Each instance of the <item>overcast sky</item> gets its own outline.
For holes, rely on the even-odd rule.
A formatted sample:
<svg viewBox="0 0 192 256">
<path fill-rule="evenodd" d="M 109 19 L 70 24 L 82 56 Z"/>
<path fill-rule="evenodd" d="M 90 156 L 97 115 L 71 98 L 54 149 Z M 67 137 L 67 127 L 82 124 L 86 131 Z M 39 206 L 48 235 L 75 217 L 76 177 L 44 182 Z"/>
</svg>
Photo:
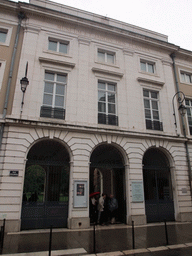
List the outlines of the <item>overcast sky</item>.
<svg viewBox="0 0 192 256">
<path fill-rule="evenodd" d="M 62 4 L 74 7 L 94 13 L 109 17 L 115 19 L 134 25 L 167 35 L 168 37 L 168 41 L 185 49 L 192 51 L 192 0 L 116 0 L 118 1 L 112 0 L 55 0 L 52 2 L 62 3 Z M 29 2 L 28 0 L 24 0 L 20 2 Z"/>
</svg>

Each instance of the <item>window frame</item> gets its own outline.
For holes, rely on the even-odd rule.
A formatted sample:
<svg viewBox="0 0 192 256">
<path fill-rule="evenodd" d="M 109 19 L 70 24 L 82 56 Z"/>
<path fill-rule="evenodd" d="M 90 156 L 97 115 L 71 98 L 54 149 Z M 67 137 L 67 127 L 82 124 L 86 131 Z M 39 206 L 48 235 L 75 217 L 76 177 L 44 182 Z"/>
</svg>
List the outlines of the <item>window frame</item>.
<svg viewBox="0 0 192 256">
<path fill-rule="evenodd" d="M 5 42 L 1 42 L 0 40 L 0 45 L 9 46 L 10 44 L 11 37 L 12 31 L 12 27 L 4 26 L 0 26 L 0 31 L 4 33 L 5 31 L 6 33 L 6 37 Z"/>
<path fill-rule="evenodd" d="M 118 122 L 117 107 L 117 83 L 108 81 L 100 80 L 100 78 L 97 82 L 97 91 L 98 97 L 97 104 L 98 120 L 98 124 L 113 125 L 114 125 L 118 126 Z M 99 103 L 104 103 L 105 105 L 105 111 L 100 111 L 99 108 Z M 99 92 L 102 92 L 105 96 L 105 100 L 103 101 L 100 100 L 99 96 Z M 109 109 L 109 105 L 113 105 L 115 110 L 114 113 L 110 112 Z M 114 94 L 114 102 L 110 102 L 109 99 L 110 94 Z M 99 84 L 104 84 L 105 86 L 105 88 L 104 89 L 100 88 L 99 89 Z M 114 90 L 110 90 L 109 87 L 110 86 L 114 86 Z M 100 120 L 103 119 L 103 121 Z"/>
<path fill-rule="evenodd" d="M 192 84 L 192 72 L 191 72 L 180 70 L 180 81 L 181 83 Z M 187 81 L 186 77 L 188 76 L 189 77 L 189 81 Z"/>
<path fill-rule="evenodd" d="M 48 37 L 48 48 L 47 46 L 48 51 L 60 54 L 67 55 L 69 54 L 69 44 L 70 42 L 66 40 L 58 39 L 52 37 Z M 49 49 L 49 43 L 52 42 L 56 43 L 56 50 Z M 63 52 L 59 50 L 60 48 L 60 44 L 62 44 L 66 45 L 66 47 L 67 51 L 65 52 Z"/>
<path fill-rule="evenodd" d="M 104 63 L 110 65 L 115 65 L 116 63 L 116 53 L 112 51 L 106 50 L 99 48 L 97 50 L 97 61 L 100 63 Z M 104 61 L 100 60 L 99 59 L 99 53 L 103 53 L 104 55 Z M 109 62 L 108 59 L 108 55 L 114 56 L 113 57 L 113 62 Z"/>
<path fill-rule="evenodd" d="M 156 63 L 155 62 L 143 59 L 140 59 L 140 71 L 148 74 L 152 74 L 152 75 L 156 74 Z M 152 65 L 153 71 L 154 72 L 150 72 L 149 69 L 149 65 Z M 145 68 L 146 67 L 144 71 L 141 66 L 142 63 L 145 64 Z"/>
<path fill-rule="evenodd" d="M 188 98 L 186 99 L 185 100 L 185 105 L 187 109 L 187 122 L 189 134 L 192 135 L 192 123 L 190 126 L 189 122 L 189 118 L 191 117 L 191 121 L 192 119 L 192 99 Z M 186 101 L 189 101 L 189 105 L 187 105 Z M 190 112 L 190 117 L 189 115 L 188 110 Z"/>
<path fill-rule="evenodd" d="M 158 131 L 156 130 L 163 131 L 163 127 L 161 119 L 160 108 L 159 91 L 152 89 L 147 88 L 143 88 L 142 90 L 143 96 L 144 112 L 146 127 L 147 130 L 153 130 Z M 149 110 L 150 112 L 150 118 L 146 117 L 146 110 Z M 149 107 L 148 109 L 145 105 L 145 100 L 148 100 L 149 102 Z M 158 119 L 156 118 L 154 118 L 154 111 L 158 112 Z M 153 102 L 157 102 L 157 108 L 156 110 L 153 106 Z M 146 91 L 149 93 L 149 97 L 148 97 L 144 95 L 144 91 Z M 157 98 L 152 97 L 152 93 L 156 93 L 157 94 Z"/>
</svg>

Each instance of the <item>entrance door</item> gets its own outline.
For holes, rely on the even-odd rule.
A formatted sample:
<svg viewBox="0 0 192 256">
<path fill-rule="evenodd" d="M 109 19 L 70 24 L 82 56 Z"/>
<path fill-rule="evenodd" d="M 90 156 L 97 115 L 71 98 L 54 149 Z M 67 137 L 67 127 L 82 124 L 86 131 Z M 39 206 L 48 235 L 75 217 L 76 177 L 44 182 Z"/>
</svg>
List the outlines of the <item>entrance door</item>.
<svg viewBox="0 0 192 256">
<path fill-rule="evenodd" d="M 97 147 L 93 152 L 91 157 L 90 180 L 90 194 L 96 192 L 100 192 L 100 196 L 102 193 L 107 194 L 108 198 L 112 193 L 118 202 L 118 212 L 116 222 L 125 223 L 126 219 L 126 211 L 125 188 L 125 171 L 123 162 L 123 158 L 120 152 L 114 147 L 111 145 L 104 144 Z M 90 213 L 90 221 L 93 221 L 91 211 Z"/>
<path fill-rule="evenodd" d="M 67 152 L 61 147 L 59 143 L 55 143 L 53 142 L 49 143 L 43 142 L 44 145 L 41 143 L 38 147 L 32 148 L 32 152 L 29 152 L 28 156 L 28 160 L 25 173 L 25 177 L 23 193 L 23 198 L 21 220 L 21 230 L 29 229 L 44 228 L 48 228 L 52 225 L 54 227 L 67 227 L 68 209 L 69 187 L 69 166 L 58 160 L 62 154 Z M 34 154 L 40 158 L 43 153 L 45 158 L 50 152 L 52 150 L 53 157 L 50 156 L 49 159 L 39 160 L 38 159 L 34 160 Z M 35 150 L 38 148 L 42 149 L 41 153 Z M 47 151 L 47 146 L 49 146 L 49 149 Z"/>
<path fill-rule="evenodd" d="M 166 161 L 165 156 L 155 151 L 151 151 L 150 154 L 145 155 L 148 159 L 147 161 L 145 158 L 144 163 L 143 175 L 144 181 L 145 203 L 146 212 L 147 218 L 147 222 L 157 222 L 164 221 L 165 218 L 168 221 L 174 221 L 174 205 L 172 191 L 171 180 L 171 176 L 169 168 L 164 166 L 167 165 Z M 155 163 L 152 164 L 153 161 L 151 159 L 151 165 L 149 165 L 148 158 L 149 155 L 154 158 L 158 157 L 158 161 L 156 162 L 156 166 L 151 166 Z"/>
</svg>

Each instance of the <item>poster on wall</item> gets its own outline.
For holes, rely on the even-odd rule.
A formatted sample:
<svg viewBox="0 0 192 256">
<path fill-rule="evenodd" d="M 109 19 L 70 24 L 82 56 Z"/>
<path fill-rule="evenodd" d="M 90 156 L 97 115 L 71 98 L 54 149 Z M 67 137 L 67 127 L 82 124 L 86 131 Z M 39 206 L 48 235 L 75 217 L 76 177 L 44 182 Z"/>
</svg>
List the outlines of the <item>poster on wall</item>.
<svg viewBox="0 0 192 256">
<path fill-rule="evenodd" d="M 88 194 L 87 189 L 88 191 L 87 185 L 87 181 L 81 181 L 75 180 L 74 183 L 74 207 L 77 208 L 75 207 L 80 207 L 85 208 L 83 207 L 88 207 L 88 197 L 87 199 Z"/>
<path fill-rule="evenodd" d="M 132 181 L 132 202 L 137 203 L 143 202 L 144 200 L 143 182 L 141 181 Z"/>
</svg>

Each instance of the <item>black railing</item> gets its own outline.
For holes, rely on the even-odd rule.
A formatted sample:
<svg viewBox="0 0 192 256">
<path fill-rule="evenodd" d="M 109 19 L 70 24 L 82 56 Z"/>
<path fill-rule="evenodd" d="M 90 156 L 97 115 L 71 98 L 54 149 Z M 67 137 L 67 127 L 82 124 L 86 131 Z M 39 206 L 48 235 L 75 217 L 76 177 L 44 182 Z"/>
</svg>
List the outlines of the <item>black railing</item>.
<svg viewBox="0 0 192 256">
<path fill-rule="evenodd" d="M 0 228 L 0 254 L 2 254 L 3 248 L 4 239 L 5 227 L 5 218 L 3 221 L 3 224 Z"/>
<path fill-rule="evenodd" d="M 153 121 L 146 119 L 146 128 L 149 129 L 154 130 L 158 130 L 163 131 L 163 123 L 159 121 Z"/>
<path fill-rule="evenodd" d="M 59 119 L 65 119 L 65 109 L 59 108 L 54 108 L 47 106 L 41 106 L 40 117 L 54 118 Z"/>
<path fill-rule="evenodd" d="M 98 123 L 101 124 L 113 125 L 118 126 L 118 116 L 114 115 L 107 115 L 102 113 L 98 113 Z"/>
</svg>

